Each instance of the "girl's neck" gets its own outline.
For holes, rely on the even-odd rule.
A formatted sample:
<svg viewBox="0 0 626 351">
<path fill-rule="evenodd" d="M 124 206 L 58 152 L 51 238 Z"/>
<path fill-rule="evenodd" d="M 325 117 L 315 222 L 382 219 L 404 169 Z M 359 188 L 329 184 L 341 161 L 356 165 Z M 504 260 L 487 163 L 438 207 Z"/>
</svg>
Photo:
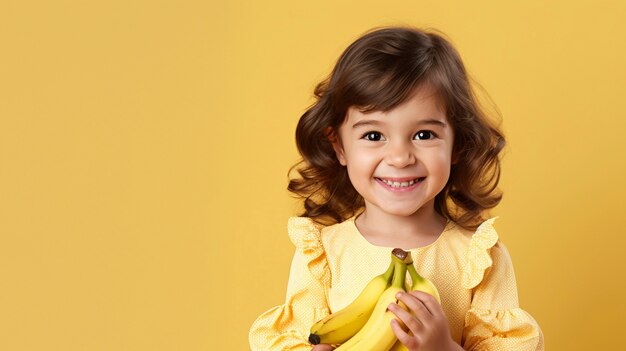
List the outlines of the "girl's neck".
<svg viewBox="0 0 626 351">
<path fill-rule="evenodd" d="M 375 209 L 367 209 L 355 219 L 355 224 L 363 237 L 371 243 L 378 246 L 412 248 L 426 246 L 437 240 L 437 239 L 446 226 L 446 219 L 434 210 L 434 204 L 431 203 L 424 206 L 410 216 L 398 216 L 389 214 Z"/>
</svg>

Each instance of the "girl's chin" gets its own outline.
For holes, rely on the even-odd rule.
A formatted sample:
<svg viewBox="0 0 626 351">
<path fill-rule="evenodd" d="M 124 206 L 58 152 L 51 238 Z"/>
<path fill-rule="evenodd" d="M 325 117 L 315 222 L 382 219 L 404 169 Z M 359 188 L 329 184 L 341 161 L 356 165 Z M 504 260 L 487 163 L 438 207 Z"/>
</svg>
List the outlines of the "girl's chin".
<svg viewBox="0 0 626 351">
<path fill-rule="evenodd" d="M 405 217 L 409 217 L 414 215 L 419 212 L 421 208 L 400 208 L 378 207 L 377 211 L 379 211 L 391 216 Z"/>
<path fill-rule="evenodd" d="M 425 203 L 417 203 L 415 202 L 402 204 L 397 202 L 389 204 L 387 203 L 382 203 L 374 204 L 366 201 L 366 211 L 369 207 L 370 211 L 373 211 L 383 213 L 393 216 L 407 217 L 417 215 L 424 212 L 430 212 L 433 210 L 434 202 L 432 200 Z"/>
</svg>

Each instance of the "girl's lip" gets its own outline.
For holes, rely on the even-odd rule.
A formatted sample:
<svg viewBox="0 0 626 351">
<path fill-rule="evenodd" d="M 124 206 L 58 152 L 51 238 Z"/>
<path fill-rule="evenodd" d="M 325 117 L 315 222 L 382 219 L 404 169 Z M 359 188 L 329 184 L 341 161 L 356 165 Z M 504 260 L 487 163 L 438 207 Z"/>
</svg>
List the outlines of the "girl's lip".
<svg viewBox="0 0 626 351">
<path fill-rule="evenodd" d="M 379 178 L 375 178 L 378 183 L 388 190 L 395 192 L 408 192 L 413 190 L 426 178 L 424 177 L 419 177 L 417 181 L 413 184 L 409 186 L 396 188 L 391 186 L 387 184 Z M 405 181 L 416 179 L 417 178 L 409 178 Z"/>
</svg>

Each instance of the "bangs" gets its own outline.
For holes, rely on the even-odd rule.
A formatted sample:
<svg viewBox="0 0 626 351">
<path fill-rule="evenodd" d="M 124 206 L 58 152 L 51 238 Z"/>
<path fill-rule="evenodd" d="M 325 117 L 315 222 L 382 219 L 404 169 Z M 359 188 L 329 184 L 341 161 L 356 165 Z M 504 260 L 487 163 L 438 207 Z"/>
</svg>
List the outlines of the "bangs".
<svg viewBox="0 0 626 351">
<path fill-rule="evenodd" d="M 336 89 L 335 98 L 342 102 L 341 110 L 345 111 L 352 106 L 364 113 L 376 111 L 386 112 L 393 109 L 407 100 L 419 89 L 430 89 L 438 98 L 442 110 L 446 112 L 446 107 L 450 101 L 449 87 L 445 84 L 447 75 L 434 64 L 431 65 L 415 66 L 412 71 L 408 71 L 403 67 L 399 69 L 376 72 L 361 76 L 355 75 L 353 79 L 348 80 L 353 84 L 348 84 L 344 87 Z"/>
<path fill-rule="evenodd" d="M 455 66 L 456 62 L 451 65 L 450 58 L 444 51 L 437 36 L 405 31 L 404 36 L 389 38 L 385 37 L 365 39 L 366 47 L 348 47 L 331 78 L 329 92 L 336 114 L 337 122 L 342 122 L 349 107 L 353 106 L 365 113 L 375 111 L 389 111 L 410 98 L 417 89 L 430 88 L 438 96 L 445 112 L 447 105 L 455 100 L 451 83 L 458 80 L 457 69 L 449 66 Z"/>
</svg>

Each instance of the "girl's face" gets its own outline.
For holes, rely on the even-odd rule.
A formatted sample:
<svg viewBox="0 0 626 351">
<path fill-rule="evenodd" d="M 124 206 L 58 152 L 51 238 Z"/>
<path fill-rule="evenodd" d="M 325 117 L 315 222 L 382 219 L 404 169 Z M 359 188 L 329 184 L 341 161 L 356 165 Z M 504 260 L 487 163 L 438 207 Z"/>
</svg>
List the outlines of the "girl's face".
<svg viewBox="0 0 626 351">
<path fill-rule="evenodd" d="M 388 112 L 375 111 L 365 114 L 353 107 L 349 108 L 346 118 L 337 133 L 339 139 L 332 143 L 338 159 L 342 165 L 346 166 L 351 182 L 359 194 L 364 198 L 367 211 L 381 211 L 392 216 L 410 216 L 419 211 L 433 211 L 435 197 L 446 185 L 450 173 L 453 142 L 453 130 L 447 120 L 445 112 L 439 104 L 437 97 L 428 87 L 419 88 L 409 99 Z"/>
</svg>

